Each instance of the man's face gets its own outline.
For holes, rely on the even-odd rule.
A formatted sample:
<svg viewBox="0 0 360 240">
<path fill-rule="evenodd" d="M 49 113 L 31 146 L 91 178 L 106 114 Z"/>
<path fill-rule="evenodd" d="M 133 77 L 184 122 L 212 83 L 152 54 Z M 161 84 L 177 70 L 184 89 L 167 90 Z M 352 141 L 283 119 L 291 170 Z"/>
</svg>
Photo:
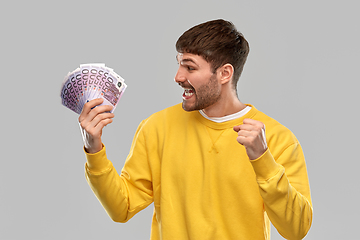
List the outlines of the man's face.
<svg viewBox="0 0 360 240">
<path fill-rule="evenodd" d="M 188 53 L 183 54 L 179 53 L 177 56 L 179 67 L 175 77 L 175 81 L 184 89 L 183 98 L 183 103 L 182 105 L 184 110 L 187 111 L 199 110 L 204 109 L 212 105 L 217 102 L 220 98 L 221 92 L 221 85 L 218 80 L 217 74 L 212 72 L 210 64 L 201 56 Z"/>
</svg>

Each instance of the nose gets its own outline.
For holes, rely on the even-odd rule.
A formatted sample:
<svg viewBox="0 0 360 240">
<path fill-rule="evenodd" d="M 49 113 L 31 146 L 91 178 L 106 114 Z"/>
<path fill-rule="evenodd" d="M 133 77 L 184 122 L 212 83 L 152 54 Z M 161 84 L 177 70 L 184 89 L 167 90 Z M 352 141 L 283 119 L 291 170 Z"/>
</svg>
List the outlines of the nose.
<svg viewBox="0 0 360 240">
<path fill-rule="evenodd" d="M 176 83 L 180 84 L 181 83 L 185 82 L 187 79 L 185 75 L 183 73 L 180 68 L 182 66 L 179 66 L 179 68 L 176 74 L 174 79 Z"/>
</svg>

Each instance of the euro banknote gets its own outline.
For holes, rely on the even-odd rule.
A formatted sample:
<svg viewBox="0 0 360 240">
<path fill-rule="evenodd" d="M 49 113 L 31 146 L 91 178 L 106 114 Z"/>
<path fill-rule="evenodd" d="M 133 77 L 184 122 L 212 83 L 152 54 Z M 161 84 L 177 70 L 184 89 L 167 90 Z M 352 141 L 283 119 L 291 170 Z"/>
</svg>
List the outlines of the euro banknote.
<svg viewBox="0 0 360 240">
<path fill-rule="evenodd" d="M 127 87 L 124 79 L 111 68 L 107 67 L 102 63 L 90 63 L 88 64 L 82 64 L 77 68 L 67 74 L 62 84 L 60 96 L 61 96 L 62 105 L 70 109 L 78 114 L 80 114 L 85 103 L 97 98 L 103 98 L 104 100 L 101 105 L 113 105 L 112 112 L 114 111 L 122 95 Z"/>
</svg>

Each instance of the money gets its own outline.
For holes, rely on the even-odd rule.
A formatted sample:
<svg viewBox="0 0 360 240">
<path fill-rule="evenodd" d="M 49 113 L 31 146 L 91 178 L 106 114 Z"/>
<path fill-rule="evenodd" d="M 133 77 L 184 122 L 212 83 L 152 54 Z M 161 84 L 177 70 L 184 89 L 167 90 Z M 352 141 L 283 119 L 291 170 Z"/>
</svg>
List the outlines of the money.
<svg viewBox="0 0 360 240">
<path fill-rule="evenodd" d="M 127 87 L 125 80 L 112 69 L 107 67 L 102 63 L 91 63 L 89 64 L 82 64 L 73 71 L 68 73 L 63 81 L 60 94 L 62 105 L 70 109 L 78 114 L 80 114 L 85 103 L 97 98 L 103 98 L 104 100 L 101 105 L 113 105 L 112 113 L 114 111 L 122 95 Z"/>
</svg>

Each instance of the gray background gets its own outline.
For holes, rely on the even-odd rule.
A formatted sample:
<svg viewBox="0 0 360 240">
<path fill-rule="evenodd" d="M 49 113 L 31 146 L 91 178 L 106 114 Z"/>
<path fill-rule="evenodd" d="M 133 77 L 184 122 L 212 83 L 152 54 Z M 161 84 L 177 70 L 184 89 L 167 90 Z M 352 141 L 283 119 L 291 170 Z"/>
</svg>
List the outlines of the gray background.
<svg viewBox="0 0 360 240">
<path fill-rule="evenodd" d="M 358 239 L 359 209 L 358 158 L 359 136 L 358 92 L 360 47 L 358 1 L 233 1 L 227 0 L 209 1 L 37 1 L 8 1 L 0 7 L 1 43 L 1 121 L 0 214 L 0 239 L 149 239 L 152 205 L 125 224 L 112 223 L 84 180 L 85 159 L 76 114 L 61 105 L 59 93 L 64 76 L 82 63 L 103 62 L 125 78 L 129 87 L 118 105 L 114 122 L 105 129 L 103 138 L 108 150 L 108 156 L 119 171 L 128 153 L 133 135 L 139 122 L 154 112 L 180 102 L 182 91 L 173 81 L 177 68 L 174 45 L 178 37 L 188 28 L 208 20 L 222 18 L 232 21 L 250 42 L 251 51 L 238 87 L 240 99 L 246 103 L 251 103 L 292 130 L 301 142 L 306 157 L 314 207 L 314 219 L 312 227 L 306 239 Z M 282 239 L 276 231 L 272 231 L 272 239 Z"/>
</svg>

